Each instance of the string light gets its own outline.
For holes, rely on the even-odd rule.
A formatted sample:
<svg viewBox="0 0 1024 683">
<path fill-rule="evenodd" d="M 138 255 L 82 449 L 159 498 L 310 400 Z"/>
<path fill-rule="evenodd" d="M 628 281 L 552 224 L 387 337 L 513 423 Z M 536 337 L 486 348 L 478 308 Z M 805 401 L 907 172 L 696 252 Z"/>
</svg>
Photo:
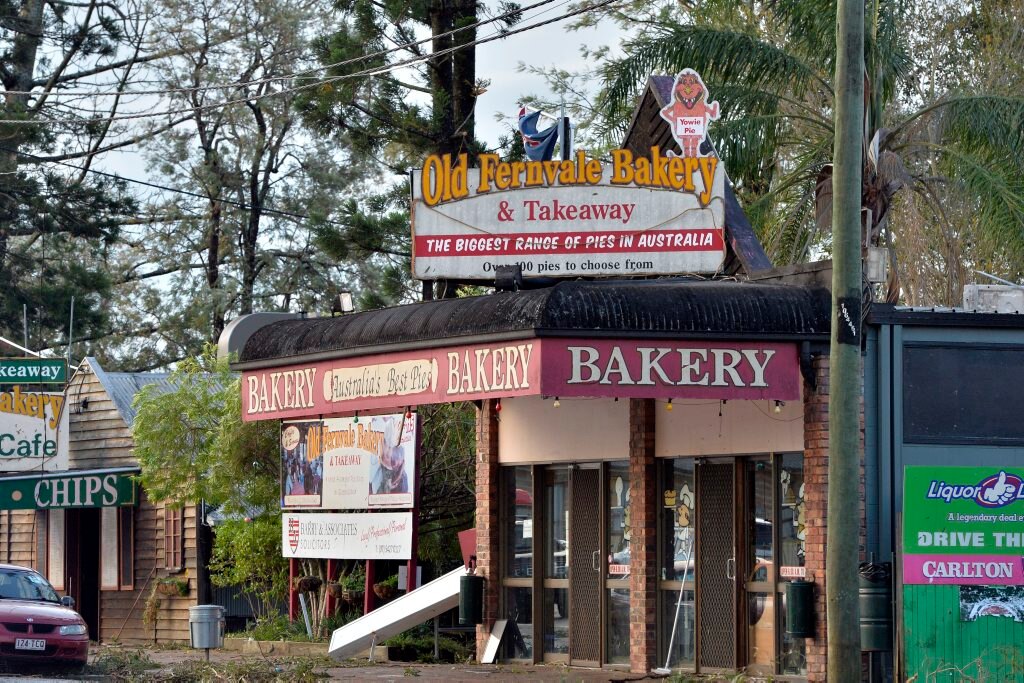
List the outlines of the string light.
<svg viewBox="0 0 1024 683">
<path fill-rule="evenodd" d="M 354 424 L 358 424 L 359 420 L 359 413 L 357 410 L 354 416 L 353 421 Z"/>
<path fill-rule="evenodd" d="M 784 406 L 784 402 L 779 400 L 775 400 L 774 405 L 774 413 L 779 414 L 782 410 L 782 406 Z"/>
<path fill-rule="evenodd" d="M 666 406 L 666 410 L 670 412 L 673 410 L 673 405 L 671 397 L 667 402 Z"/>
<path fill-rule="evenodd" d="M 495 405 L 495 412 L 500 413 L 502 409 L 501 400 L 497 398 Z"/>
<path fill-rule="evenodd" d="M 409 406 L 408 405 L 405 414 L 405 418 L 407 419 L 411 419 L 413 414 L 412 415 L 411 407 Z"/>
<path fill-rule="evenodd" d="M 556 408 L 560 407 L 560 401 L 557 395 L 554 399 L 553 403 L 553 407 Z"/>
</svg>

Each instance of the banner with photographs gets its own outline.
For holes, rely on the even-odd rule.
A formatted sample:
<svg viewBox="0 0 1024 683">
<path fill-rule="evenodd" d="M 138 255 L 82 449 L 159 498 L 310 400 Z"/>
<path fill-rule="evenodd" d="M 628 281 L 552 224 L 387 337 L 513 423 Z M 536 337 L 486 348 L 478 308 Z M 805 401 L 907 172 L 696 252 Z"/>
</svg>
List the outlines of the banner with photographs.
<svg viewBox="0 0 1024 683">
<path fill-rule="evenodd" d="M 353 418 L 337 418 L 283 422 L 281 428 L 281 504 L 283 508 L 351 510 L 382 508 L 412 508 L 414 503 L 413 493 L 417 448 L 417 416 L 401 413 Z"/>
</svg>

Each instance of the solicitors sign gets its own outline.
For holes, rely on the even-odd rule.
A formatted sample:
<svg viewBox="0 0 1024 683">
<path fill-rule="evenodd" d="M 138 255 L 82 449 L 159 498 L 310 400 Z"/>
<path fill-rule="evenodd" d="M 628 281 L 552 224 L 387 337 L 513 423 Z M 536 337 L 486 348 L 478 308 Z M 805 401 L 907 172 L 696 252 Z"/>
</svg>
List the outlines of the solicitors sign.
<svg viewBox="0 0 1024 683">
<path fill-rule="evenodd" d="M 480 154 L 478 168 L 468 168 L 467 156 L 433 155 L 412 176 L 413 272 L 420 279 L 456 278 L 494 280 L 496 267 L 521 264 L 523 277 L 611 276 L 717 272 L 724 260 L 724 170 L 717 157 L 681 157 L 654 147 L 648 157 L 636 157 L 628 150 L 612 150 L 610 165 L 579 152 L 567 160 L 502 162 L 496 154 Z"/>
<path fill-rule="evenodd" d="M 904 519 L 903 548 L 905 584 L 1024 585 L 1024 468 L 976 467 L 906 467 L 904 478 Z"/>
<path fill-rule="evenodd" d="M 378 560 L 407 560 L 411 558 L 412 536 L 412 512 L 368 513 L 295 513 L 287 512 L 282 515 L 282 555 L 287 558 L 367 559 Z"/>
</svg>

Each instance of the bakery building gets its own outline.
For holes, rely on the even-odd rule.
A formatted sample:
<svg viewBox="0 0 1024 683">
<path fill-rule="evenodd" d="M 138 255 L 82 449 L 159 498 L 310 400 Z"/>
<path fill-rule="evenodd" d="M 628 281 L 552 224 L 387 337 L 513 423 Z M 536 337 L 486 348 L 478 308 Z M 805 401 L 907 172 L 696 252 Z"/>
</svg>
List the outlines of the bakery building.
<svg viewBox="0 0 1024 683">
<path fill-rule="evenodd" d="M 774 272 L 739 204 L 707 141 L 700 148 L 700 161 L 673 156 L 692 143 L 671 124 L 674 79 L 652 77 L 615 163 L 603 166 L 580 152 L 547 168 L 522 162 L 484 172 L 452 159 L 432 160 L 412 177 L 414 274 L 418 279 L 490 279 L 493 294 L 431 301 L 327 318 L 258 313 L 235 321 L 221 338 L 221 352 L 236 353 L 234 367 L 243 374 L 243 415 L 246 420 L 285 420 L 374 415 L 434 403 L 473 401 L 477 406 L 475 572 L 485 578 L 483 620 L 478 629 L 478 658 L 483 659 L 496 624 L 503 627 L 497 661 L 552 662 L 644 672 L 660 667 L 703 673 L 743 670 L 798 679 L 825 680 L 824 584 L 828 443 L 828 351 L 830 295 L 818 272 Z M 812 582 L 801 603 L 800 625 L 787 624 L 787 592 L 792 581 Z M 613 225 L 610 206 L 623 207 Z"/>
</svg>

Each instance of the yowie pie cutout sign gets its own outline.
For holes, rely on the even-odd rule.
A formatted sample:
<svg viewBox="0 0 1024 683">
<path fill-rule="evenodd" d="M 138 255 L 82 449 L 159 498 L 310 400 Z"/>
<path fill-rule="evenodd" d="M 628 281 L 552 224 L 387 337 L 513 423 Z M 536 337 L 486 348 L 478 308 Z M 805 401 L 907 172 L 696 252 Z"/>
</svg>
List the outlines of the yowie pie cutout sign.
<svg viewBox="0 0 1024 683">
<path fill-rule="evenodd" d="M 494 280 L 497 267 L 519 265 L 524 278 L 639 275 L 717 272 L 724 259 L 724 169 L 716 155 L 701 155 L 700 145 L 706 138 L 709 124 L 719 117 L 718 102 L 710 102 L 705 85 L 697 72 L 687 68 L 677 76 L 673 89 L 673 101 L 660 112 L 682 152 L 654 147 L 639 155 L 628 149 L 611 150 L 607 162 L 579 150 L 566 159 L 506 161 L 495 154 L 481 154 L 472 168 L 467 155 L 431 155 L 411 177 L 414 276 L 421 279 L 448 278 Z"/>
</svg>

